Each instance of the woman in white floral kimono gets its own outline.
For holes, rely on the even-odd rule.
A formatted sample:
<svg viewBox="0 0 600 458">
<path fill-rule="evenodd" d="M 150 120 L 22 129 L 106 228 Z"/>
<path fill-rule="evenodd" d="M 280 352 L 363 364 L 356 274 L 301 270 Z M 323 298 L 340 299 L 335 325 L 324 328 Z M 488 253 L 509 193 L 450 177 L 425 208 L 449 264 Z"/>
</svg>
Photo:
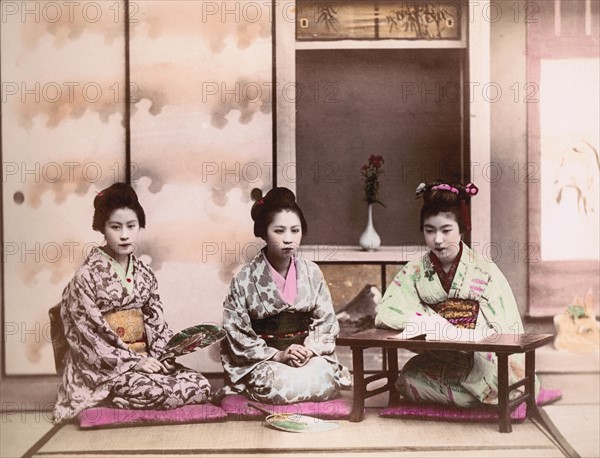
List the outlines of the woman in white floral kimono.
<svg viewBox="0 0 600 458">
<path fill-rule="evenodd" d="M 470 229 L 468 202 L 479 190 L 470 182 L 466 187 L 437 182 L 428 185 L 422 184 L 417 188 L 417 196 L 423 195 L 424 201 L 420 218 L 420 227 L 429 250 L 420 260 L 410 262 L 393 278 L 377 308 L 376 327 L 402 329 L 408 326 L 423 326 L 423 318 L 437 314 L 457 328 L 476 329 L 483 335 L 497 333 L 518 334 L 523 332 L 523 326 L 513 293 L 505 277 L 495 264 L 476 253 L 462 242 L 462 234 Z M 397 384 L 400 394 L 408 400 L 456 405 L 464 407 L 485 403 L 496 404 L 498 395 L 497 362 L 495 354 L 432 351 L 412 357 L 402 369 Z M 509 377 L 512 384 L 524 376 L 524 355 L 514 355 L 509 358 Z M 449 335 L 457 335 L 447 330 L 439 330 Z"/>
<path fill-rule="evenodd" d="M 204 403 L 210 393 L 210 385 L 202 375 L 168 360 L 159 360 L 172 333 L 165 322 L 155 276 L 151 269 L 134 256 L 139 229 L 145 227 L 145 215 L 134 190 L 127 184 L 117 183 L 97 194 L 94 203 L 93 229 L 104 233 L 107 244 L 100 248 L 94 248 L 63 292 L 60 312 L 69 349 L 65 355 L 62 379 L 54 412 L 54 422 L 59 422 L 71 419 L 87 408 L 99 405 L 111 406 L 126 409 L 169 409 L 188 404 Z"/>
<path fill-rule="evenodd" d="M 234 277 L 224 304 L 223 326 L 228 334 L 221 347 L 221 357 L 226 377 L 225 386 L 218 396 L 240 392 L 255 400 L 273 404 L 287 404 L 304 401 L 323 401 L 337 397 L 341 387 L 350 385 L 349 371 L 338 362 L 334 350 L 339 328 L 328 288 L 321 272 L 316 264 L 296 256 L 303 232 L 306 232 L 306 222 L 292 192 L 286 188 L 273 188 L 264 198 L 257 196 L 251 211 L 255 235 L 268 242 L 266 247 Z"/>
</svg>

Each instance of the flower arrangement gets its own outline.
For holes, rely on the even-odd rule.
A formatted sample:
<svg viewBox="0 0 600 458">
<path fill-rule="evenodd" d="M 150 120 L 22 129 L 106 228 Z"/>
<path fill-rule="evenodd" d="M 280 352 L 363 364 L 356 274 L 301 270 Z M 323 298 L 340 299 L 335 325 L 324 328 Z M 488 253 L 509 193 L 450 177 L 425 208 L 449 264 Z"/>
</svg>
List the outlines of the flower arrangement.
<svg viewBox="0 0 600 458">
<path fill-rule="evenodd" d="M 387 208 L 378 198 L 379 184 L 379 177 L 383 172 L 382 167 L 384 160 L 381 156 L 371 155 L 368 160 L 368 164 L 361 166 L 361 173 L 363 174 L 365 181 L 364 192 L 365 190 L 365 197 L 368 204 L 378 203 Z"/>
</svg>

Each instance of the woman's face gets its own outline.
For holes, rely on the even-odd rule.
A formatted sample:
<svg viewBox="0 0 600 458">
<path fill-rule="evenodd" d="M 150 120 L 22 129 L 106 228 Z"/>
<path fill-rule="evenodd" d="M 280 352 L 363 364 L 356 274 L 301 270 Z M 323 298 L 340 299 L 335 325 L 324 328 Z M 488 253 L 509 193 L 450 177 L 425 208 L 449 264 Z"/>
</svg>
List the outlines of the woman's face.
<svg viewBox="0 0 600 458">
<path fill-rule="evenodd" d="M 300 245 L 302 236 L 301 222 L 297 214 L 288 210 L 284 210 L 275 214 L 266 231 L 267 252 L 268 258 L 277 261 L 289 260 L 296 254 Z"/>
<path fill-rule="evenodd" d="M 127 208 L 115 209 L 105 224 L 104 233 L 107 243 L 107 252 L 116 260 L 122 259 L 130 254 L 134 253 L 137 247 L 136 242 L 140 228 L 138 218 L 134 210 Z"/>
<path fill-rule="evenodd" d="M 435 254 L 442 263 L 452 263 L 458 254 L 460 247 L 461 235 L 459 227 L 454 214 L 450 212 L 443 212 L 436 215 L 427 217 L 424 221 L 423 230 L 425 241 L 428 248 L 435 253 Z"/>
</svg>

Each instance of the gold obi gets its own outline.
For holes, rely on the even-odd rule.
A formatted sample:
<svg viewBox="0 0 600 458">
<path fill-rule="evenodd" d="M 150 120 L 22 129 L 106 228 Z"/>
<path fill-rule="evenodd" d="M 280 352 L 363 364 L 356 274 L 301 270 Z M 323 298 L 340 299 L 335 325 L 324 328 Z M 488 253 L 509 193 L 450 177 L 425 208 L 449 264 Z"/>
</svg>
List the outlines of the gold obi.
<svg viewBox="0 0 600 458">
<path fill-rule="evenodd" d="M 449 298 L 443 303 L 432 305 L 429 306 L 440 315 L 456 327 L 470 329 L 475 329 L 479 310 L 479 302 L 475 300 L 455 298 Z"/>
<path fill-rule="evenodd" d="M 111 328 L 129 348 L 137 353 L 144 354 L 147 352 L 147 348 L 143 314 L 141 309 L 130 309 L 104 314 L 103 316 Z"/>
</svg>

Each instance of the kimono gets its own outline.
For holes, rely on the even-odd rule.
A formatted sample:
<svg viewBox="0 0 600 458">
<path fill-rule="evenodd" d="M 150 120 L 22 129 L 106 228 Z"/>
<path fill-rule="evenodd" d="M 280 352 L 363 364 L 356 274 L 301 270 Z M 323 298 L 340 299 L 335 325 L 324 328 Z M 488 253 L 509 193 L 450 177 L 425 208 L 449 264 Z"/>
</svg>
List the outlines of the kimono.
<svg viewBox="0 0 600 458">
<path fill-rule="evenodd" d="M 341 388 L 350 385 L 350 372 L 339 363 L 334 352 L 336 337 L 340 331 L 328 288 L 321 272 L 317 265 L 301 258 L 294 258 L 297 278 L 297 292 L 295 301 L 285 302 L 277 288 L 263 252 L 261 252 L 233 278 L 227 298 L 224 302 L 223 325 L 227 335 L 221 344 L 221 358 L 225 373 L 225 385 L 220 395 L 242 393 L 255 400 L 273 404 L 287 404 L 304 401 L 323 401 L 337 397 Z M 257 333 L 253 326 L 257 321 L 283 315 L 297 314 L 299 322 L 308 317 L 306 335 L 301 343 L 315 354 L 303 367 L 294 367 L 271 360 L 279 349 L 268 345 L 265 336 Z"/>
<path fill-rule="evenodd" d="M 409 325 L 416 326 L 412 320 L 416 314 L 431 315 L 438 313 L 455 326 L 480 331 L 482 336 L 495 333 L 510 334 L 523 334 L 523 325 L 511 288 L 503 274 L 493 262 L 484 259 L 461 242 L 461 250 L 453 267 L 454 273 L 453 278 L 440 278 L 445 275 L 440 266 L 433 265 L 437 259 L 428 252 L 420 260 L 407 263 L 391 282 L 377 308 L 375 326 L 380 328 L 403 329 Z M 497 404 L 498 388 L 496 355 L 491 353 L 473 353 L 441 351 L 432 351 L 415 356 L 404 365 L 397 382 L 398 391 L 406 399 L 419 402 L 432 402 L 467 407 L 482 403 Z M 509 380 L 511 384 L 524 378 L 524 355 L 517 354 L 509 356 Z M 512 391 L 511 399 L 520 393 Z M 536 378 L 536 394 L 540 387 Z"/>
<path fill-rule="evenodd" d="M 131 254 L 127 273 L 122 267 L 99 248 L 95 248 L 87 258 L 64 290 L 60 310 L 65 337 L 69 345 L 64 361 L 64 369 L 54 410 L 55 423 L 71 419 L 87 408 L 99 405 L 111 406 L 126 409 L 169 409 L 188 404 L 204 403 L 210 393 L 210 385 L 202 375 L 177 363 L 174 372 L 169 374 L 155 373 L 150 374 L 131 370 L 145 356 L 159 358 L 172 334 L 165 321 L 157 287 L 157 281 L 151 269 Z M 136 322 L 140 329 L 137 341 L 128 344 L 123 340 L 127 334 L 135 334 Z M 119 314 L 121 323 L 117 328 L 113 322 L 119 323 Z"/>
</svg>

